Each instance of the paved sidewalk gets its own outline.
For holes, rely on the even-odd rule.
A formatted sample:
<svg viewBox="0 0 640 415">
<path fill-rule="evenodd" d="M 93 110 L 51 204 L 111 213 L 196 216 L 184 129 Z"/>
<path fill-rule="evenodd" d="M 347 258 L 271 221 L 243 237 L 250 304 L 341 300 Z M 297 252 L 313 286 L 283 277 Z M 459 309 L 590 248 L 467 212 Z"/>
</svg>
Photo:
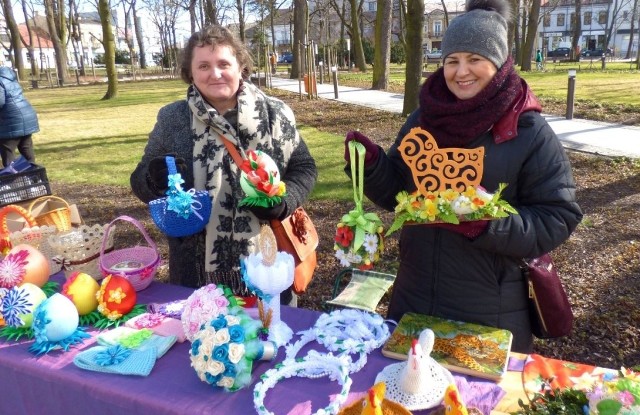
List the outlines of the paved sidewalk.
<svg viewBox="0 0 640 415">
<path fill-rule="evenodd" d="M 570 149 L 608 156 L 622 156 L 640 158 L 640 127 L 634 127 L 579 119 L 567 120 L 562 117 L 543 114 L 565 147 Z M 338 85 L 338 101 L 398 113 L 402 112 L 404 95 L 400 94 L 343 86 Z M 304 95 L 304 86 L 295 80 L 272 77 L 272 87 L 299 93 L 301 88 Z M 335 100 L 334 84 L 317 82 L 318 97 L 325 99 Z"/>
</svg>

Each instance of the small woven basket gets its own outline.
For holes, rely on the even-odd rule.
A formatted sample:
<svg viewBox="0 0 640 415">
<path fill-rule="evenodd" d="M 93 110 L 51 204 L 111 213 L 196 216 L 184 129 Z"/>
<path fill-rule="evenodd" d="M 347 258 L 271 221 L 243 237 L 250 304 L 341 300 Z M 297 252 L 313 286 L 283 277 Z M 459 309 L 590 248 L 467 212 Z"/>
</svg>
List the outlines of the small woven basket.
<svg viewBox="0 0 640 415">
<path fill-rule="evenodd" d="M 156 245 L 150 237 L 142 224 L 135 219 L 125 215 L 118 217 L 108 225 L 108 230 L 117 221 L 121 220 L 126 221 L 131 223 L 141 232 L 149 246 L 138 246 L 120 249 L 115 249 L 110 252 L 105 252 L 106 242 L 105 238 L 101 251 L 99 264 L 103 276 L 112 275 L 119 275 L 127 278 L 137 292 L 148 287 L 152 282 L 160 262 L 160 256 Z"/>
<path fill-rule="evenodd" d="M 57 233 L 48 237 L 48 243 L 54 256 L 53 260 L 56 264 L 58 270 L 62 268 L 67 279 L 71 273 L 76 271 L 85 273 L 97 280 L 102 280 L 102 274 L 98 263 L 101 251 L 101 249 L 112 250 L 114 244 L 113 229 L 108 228 L 110 224 L 102 225 L 97 224 L 92 226 L 82 225 L 69 232 Z"/>
<path fill-rule="evenodd" d="M 50 195 L 41 197 L 32 201 L 29 207 L 29 213 L 32 214 L 34 207 L 40 204 L 45 203 L 51 200 L 56 200 L 62 202 L 65 206 L 58 208 L 52 209 L 48 211 L 41 213 L 34 218 L 38 225 L 43 226 L 45 225 L 54 226 L 61 232 L 66 232 L 71 230 L 71 214 L 68 202 L 60 197 Z"/>
<path fill-rule="evenodd" d="M 0 253 L 6 255 L 10 250 L 13 245 L 10 239 L 10 235 L 11 231 L 8 227 L 7 220 L 9 215 L 19 216 L 25 220 L 27 229 L 38 225 L 35 220 L 27 210 L 17 205 L 9 205 L 0 209 Z"/>
</svg>

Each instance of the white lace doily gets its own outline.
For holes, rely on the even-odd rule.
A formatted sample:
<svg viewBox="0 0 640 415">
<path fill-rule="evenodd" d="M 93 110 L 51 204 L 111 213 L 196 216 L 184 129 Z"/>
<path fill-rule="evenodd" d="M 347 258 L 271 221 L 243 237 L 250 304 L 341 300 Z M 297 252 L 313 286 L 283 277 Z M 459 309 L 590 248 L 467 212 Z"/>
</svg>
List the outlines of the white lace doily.
<svg viewBox="0 0 640 415">
<path fill-rule="evenodd" d="M 439 364 L 432 357 L 427 357 L 429 363 L 426 376 L 430 379 L 426 382 L 429 386 L 423 390 L 421 394 L 410 394 L 403 391 L 400 385 L 400 378 L 403 370 L 408 362 L 401 362 L 393 364 L 387 366 L 376 376 L 375 383 L 381 382 L 385 382 L 386 386 L 386 390 L 385 397 L 402 405 L 409 410 L 420 410 L 433 408 L 441 403 L 446 390 L 449 385 L 455 382 L 451 373 Z"/>
</svg>

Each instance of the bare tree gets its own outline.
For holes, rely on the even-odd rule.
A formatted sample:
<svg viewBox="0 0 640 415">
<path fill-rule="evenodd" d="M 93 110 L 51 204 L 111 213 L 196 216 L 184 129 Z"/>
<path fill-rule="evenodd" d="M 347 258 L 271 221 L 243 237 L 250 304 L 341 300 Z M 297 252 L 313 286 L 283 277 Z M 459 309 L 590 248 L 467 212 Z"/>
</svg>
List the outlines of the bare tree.
<svg viewBox="0 0 640 415">
<path fill-rule="evenodd" d="M 372 89 L 381 90 L 387 89 L 389 82 L 389 71 L 391 38 L 392 0 L 377 0 L 377 5 L 375 31 L 375 42 L 376 46 L 374 54 L 374 63 L 373 70 Z"/>
<path fill-rule="evenodd" d="M 26 75 L 22 58 L 22 47 L 21 38 L 18 26 L 14 17 L 11 0 L 3 0 L 3 10 L 10 37 L 12 56 L 11 54 L 13 67 L 17 69 L 18 73 L 18 77 L 21 81 L 26 79 Z"/>
<path fill-rule="evenodd" d="M 29 52 L 29 57 L 31 68 L 31 74 L 37 78 L 38 78 L 40 73 L 39 68 L 36 62 L 36 56 L 34 48 L 34 31 L 32 26 L 32 22 L 30 18 L 33 14 L 33 8 L 30 10 L 25 0 L 22 0 L 21 3 L 23 13 L 25 20 L 25 25 L 27 29 L 29 40 L 26 46 Z"/>
<path fill-rule="evenodd" d="M 423 0 L 407 0 L 406 29 L 406 52 L 407 60 L 405 76 L 405 91 L 402 114 L 406 117 L 418 107 L 418 101 L 420 86 L 422 79 L 422 60 L 423 62 L 422 51 L 423 26 L 425 6 Z"/>
<path fill-rule="evenodd" d="M 104 54 L 104 59 L 106 68 L 108 83 L 107 91 L 102 99 L 105 100 L 116 98 L 118 91 L 118 84 L 115 63 L 115 50 L 116 48 L 112 25 L 112 18 L 109 0 L 98 0 L 98 11 L 100 18 L 102 29 L 102 42 L 105 53 Z"/>
<path fill-rule="evenodd" d="M 526 39 L 523 48 L 522 55 L 521 70 L 526 71 L 531 71 L 531 59 L 536 37 L 541 5 L 541 0 L 532 0 L 531 10 L 529 12 L 529 16 L 527 26 Z"/>
<path fill-rule="evenodd" d="M 299 63 L 305 59 L 300 53 L 300 46 L 306 42 L 308 19 L 308 9 L 306 0 L 293 0 L 294 4 L 293 40 L 293 61 L 291 67 L 291 79 L 295 79 L 299 77 L 303 70 Z"/>
<path fill-rule="evenodd" d="M 57 0 L 44 0 L 45 12 L 48 30 L 54 48 L 55 54 L 56 67 L 58 78 L 58 82 L 60 86 L 64 86 L 67 70 L 66 41 L 67 30 L 66 27 L 66 16 L 64 12 L 65 7 L 64 3 Z"/>
<path fill-rule="evenodd" d="M 342 4 L 338 4 L 337 0 L 329 0 L 332 7 L 338 15 L 342 23 L 346 28 L 350 35 L 351 41 L 353 48 L 355 64 L 361 72 L 366 72 L 367 68 L 365 59 L 361 33 L 359 24 L 362 11 L 363 0 L 343 0 Z M 349 4 L 349 14 L 347 17 L 346 8 L 346 4 Z"/>
<path fill-rule="evenodd" d="M 638 17 L 639 13 L 638 14 L 639 8 L 639 0 L 634 0 L 631 17 L 630 18 L 630 35 L 626 54 L 625 59 L 632 59 L 632 52 L 634 41 L 634 35 L 636 18 Z"/>
<path fill-rule="evenodd" d="M 579 60 L 579 41 L 581 36 L 582 30 L 582 15 L 581 6 L 582 0 L 575 0 L 575 10 L 573 22 L 571 55 L 573 60 Z M 538 4 L 538 11 L 540 7 Z"/>
</svg>

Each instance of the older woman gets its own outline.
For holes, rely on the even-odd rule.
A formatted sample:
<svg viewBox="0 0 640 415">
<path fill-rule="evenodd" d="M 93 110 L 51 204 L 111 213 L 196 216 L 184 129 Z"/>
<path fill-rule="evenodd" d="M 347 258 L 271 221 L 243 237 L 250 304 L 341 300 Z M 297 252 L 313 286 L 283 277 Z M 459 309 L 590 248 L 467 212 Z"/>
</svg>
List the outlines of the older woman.
<svg viewBox="0 0 640 415">
<path fill-rule="evenodd" d="M 210 283 L 229 285 L 236 294 L 248 294 L 239 273 L 240 259 L 254 251 L 254 242 L 262 223 L 271 219 L 281 219 L 289 215 L 306 200 L 316 181 L 317 173 L 315 163 L 306 145 L 297 132 L 294 115 L 289 107 L 279 100 L 268 96 L 247 81 L 252 69 L 252 60 L 244 45 L 225 28 L 218 26 L 211 26 L 191 36 L 185 49 L 181 65 L 182 79 L 189 85 L 186 99 L 169 104 L 160 110 L 141 160 L 130 179 L 133 192 L 144 202 L 163 196 L 167 186 L 167 172 L 164 155 L 175 154 L 178 167 L 185 181 L 184 188 L 206 189 L 212 199 L 212 212 L 205 230 L 195 235 L 181 238 L 169 238 L 169 270 L 171 283 L 193 287 L 197 287 Z M 270 208 L 239 208 L 238 204 L 245 197 L 239 183 L 240 171 L 222 141 L 222 136 L 234 145 L 241 154 L 249 149 L 260 150 L 270 155 L 278 166 L 282 179 L 286 184 L 287 194 L 281 203 Z M 285 303 L 292 298 L 291 292 L 282 295 Z"/>
<path fill-rule="evenodd" d="M 512 350 L 529 353 L 533 345 L 527 303 L 527 285 L 520 268 L 521 259 L 535 257 L 552 250 L 568 238 L 583 217 L 575 198 L 575 187 L 568 159 L 558 139 L 540 113 L 541 107 L 525 82 L 515 72 L 508 48 L 507 23 L 509 19 L 509 4 L 504 0 L 469 0 L 465 14 L 454 19 L 445 33 L 442 44 L 444 66 L 427 79 L 420 92 L 420 107 L 407 120 L 394 144 L 386 153 L 359 132 L 349 132 L 346 141 L 359 140 L 367 150 L 365 165 L 365 195 L 384 209 L 393 210 L 396 204 L 395 197 L 399 191 L 416 191 L 411 172 L 398 151 L 401 139 L 414 127 L 420 127 L 433 135 L 439 148 L 484 148 L 484 173 L 480 184 L 490 191 L 496 190 L 500 182 L 509 184 L 502 195 L 519 213 L 499 220 L 468 222 L 457 225 L 424 225 L 403 227 L 400 237 L 400 264 L 389 308 L 389 317 L 397 320 L 406 312 L 416 312 L 508 329 L 514 334 Z"/>
</svg>

